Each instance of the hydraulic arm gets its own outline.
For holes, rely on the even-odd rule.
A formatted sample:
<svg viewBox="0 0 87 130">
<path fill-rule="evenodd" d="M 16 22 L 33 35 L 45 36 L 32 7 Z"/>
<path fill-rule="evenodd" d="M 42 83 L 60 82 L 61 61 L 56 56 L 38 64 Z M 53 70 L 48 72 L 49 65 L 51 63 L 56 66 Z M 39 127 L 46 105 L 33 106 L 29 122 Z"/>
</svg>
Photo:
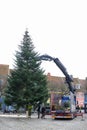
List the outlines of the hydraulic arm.
<svg viewBox="0 0 87 130">
<path fill-rule="evenodd" d="M 58 58 L 54 58 L 48 55 L 42 55 L 38 58 L 41 60 L 52 61 L 56 62 L 55 63 L 63 73 L 65 75 L 67 84 L 68 84 L 70 92 L 74 93 L 75 90 L 74 89 L 72 85 L 73 79 L 72 78 L 68 73 L 66 69 L 59 59 Z"/>
</svg>

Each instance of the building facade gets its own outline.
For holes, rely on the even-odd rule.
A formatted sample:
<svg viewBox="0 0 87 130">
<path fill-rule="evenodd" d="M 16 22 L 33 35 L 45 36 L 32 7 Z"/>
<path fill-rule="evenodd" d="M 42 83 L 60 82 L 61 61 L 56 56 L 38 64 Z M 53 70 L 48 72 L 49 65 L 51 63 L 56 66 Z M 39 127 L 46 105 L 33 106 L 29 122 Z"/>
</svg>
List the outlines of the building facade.
<svg viewBox="0 0 87 130">
<path fill-rule="evenodd" d="M 76 93 L 76 100 L 77 104 L 81 107 L 85 107 L 83 106 L 87 107 L 87 96 L 86 91 L 87 87 L 86 89 L 87 83 L 87 79 L 83 80 L 84 79 L 74 78 L 74 81 L 73 86 L 77 88 Z M 48 85 L 47 83 L 48 87 L 48 90 L 52 92 L 55 91 L 53 92 L 58 92 L 62 91 L 63 92 L 66 88 L 66 91 L 68 87 L 65 82 L 65 77 L 51 76 L 50 72 L 49 74 L 48 72 L 47 77 Z M 2 91 L 5 86 L 6 86 L 8 74 L 10 74 L 10 72 L 9 65 L 0 64 L 0 95 Z"/>
<path fill-rule="evenodd" d="M 6 85 L 7 81 L 7 79 L 9 72 L 9 65 L 0 64 L 0 96 L 2 92 L 3 94 L 3 90 Z"/>
</svg>

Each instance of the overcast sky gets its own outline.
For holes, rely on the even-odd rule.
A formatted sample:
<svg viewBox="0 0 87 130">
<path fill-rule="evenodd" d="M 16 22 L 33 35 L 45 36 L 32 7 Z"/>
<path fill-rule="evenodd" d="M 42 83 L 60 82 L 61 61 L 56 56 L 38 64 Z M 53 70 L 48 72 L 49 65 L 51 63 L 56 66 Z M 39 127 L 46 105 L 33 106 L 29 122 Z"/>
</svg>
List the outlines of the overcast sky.
<svg viewBox="0 0 87 130">
<path fill-rule="evenodd" d="M 0 64 L 9 64 L 11 69 L 13 66 L 13 60 L 15 51 L 22 40 L 25 31 L 27 27 L 31 37 L 36 50 L 37 51 L 41 54 L 48 54 L 53 57 L 58 57 L 63 64 L 67 69 L 68 73 L 74 77 L 76 77 L 84 79 L 87 77 L 87 46 L 86 48 L 87 42 L 87 0 L 0 0 Z M 62 72 L 59 69 L 55 64 L 55 63 L 51 62 L 43 61 L 42 66 L 45 70 L 46 75 L 50 71 L 51 75 L 58 76 L 63 76 Z"/>
</svg>

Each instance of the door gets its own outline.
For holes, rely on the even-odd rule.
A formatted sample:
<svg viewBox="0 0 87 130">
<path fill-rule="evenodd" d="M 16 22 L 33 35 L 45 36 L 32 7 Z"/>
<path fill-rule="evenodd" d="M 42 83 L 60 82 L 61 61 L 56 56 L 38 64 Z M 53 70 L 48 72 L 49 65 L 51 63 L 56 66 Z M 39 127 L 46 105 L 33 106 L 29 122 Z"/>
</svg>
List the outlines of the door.
<svg viewBox="0 0 87 130">
<path fill-rule="evenodd" d="M 85 104 L 84 110 L 85 108 L 85 113 L 87 113 L 87 104 Z"/>
</svg>

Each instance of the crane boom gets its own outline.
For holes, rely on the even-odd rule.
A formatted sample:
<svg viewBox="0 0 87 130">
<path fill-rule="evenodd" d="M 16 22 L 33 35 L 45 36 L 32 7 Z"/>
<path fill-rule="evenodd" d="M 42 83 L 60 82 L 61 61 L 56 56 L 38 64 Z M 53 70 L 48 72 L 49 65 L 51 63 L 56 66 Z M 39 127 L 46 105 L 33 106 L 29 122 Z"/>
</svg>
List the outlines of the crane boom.
<svg viewBox="0 0 87 130">
<path fill-rule="evenodd" d="M 58 58 L 54 58 L 46 54 L 47 55 L 42 55 L 38 58 L 41 60 L 52 61 L 56 62 L 55 63 L 59 68 L 65 76 L 66 77 L 66 81 L 69 87 L 70 92 L 74 93 L 75 91 L 73 87 L 71 82 L 73 82 L 73 79 L 72 78 L 68 73 L 66 69 L 59 59 Z"/>
</svg>

